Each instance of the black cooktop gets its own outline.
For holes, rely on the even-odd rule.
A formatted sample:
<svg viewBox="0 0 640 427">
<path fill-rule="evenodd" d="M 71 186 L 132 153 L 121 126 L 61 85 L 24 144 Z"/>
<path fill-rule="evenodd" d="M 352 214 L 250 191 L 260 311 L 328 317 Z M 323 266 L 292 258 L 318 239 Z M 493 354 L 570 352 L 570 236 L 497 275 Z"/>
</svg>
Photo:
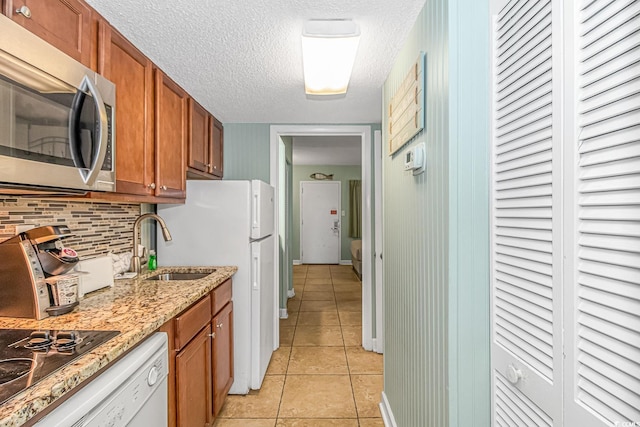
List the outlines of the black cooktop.
<svg viewBox="0 0 640 427">
<path fill-rule="evenodd" d="M 6 329 L 0 329 L 0 405 L 14 395 L 29 387 L 88 352 L 118 335 L 118 331 L 49 330 Z"/>
</svg>

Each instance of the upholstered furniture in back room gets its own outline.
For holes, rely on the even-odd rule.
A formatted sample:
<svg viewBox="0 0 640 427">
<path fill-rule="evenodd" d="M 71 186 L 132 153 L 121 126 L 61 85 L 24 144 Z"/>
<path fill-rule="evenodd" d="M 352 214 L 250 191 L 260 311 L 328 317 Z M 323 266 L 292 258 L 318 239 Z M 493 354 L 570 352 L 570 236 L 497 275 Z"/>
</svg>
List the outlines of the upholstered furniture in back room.
<svg viewBox="0 0 640 427">
<path fill-rule="evenodd" d="M 351 242 L 351 253 L 352 265 L 354 270 L 360 279 L 361 278 L 362 262 L 362 240 L 358 239 Z"/>
</svg>

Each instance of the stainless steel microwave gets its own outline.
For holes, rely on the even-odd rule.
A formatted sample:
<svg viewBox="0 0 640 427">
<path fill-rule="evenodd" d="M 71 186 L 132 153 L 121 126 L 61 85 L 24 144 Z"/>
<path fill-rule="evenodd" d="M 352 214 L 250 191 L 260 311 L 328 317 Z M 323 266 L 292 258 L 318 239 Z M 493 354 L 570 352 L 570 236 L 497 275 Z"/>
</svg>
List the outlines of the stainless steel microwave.
<svg viewBox="0 0 640 427">
<path fill-rule="evenodd" d="M 115 85 L 4 16 L 0 16 L 0 114 L 0 187 L 7 188 L 53 190 L 115 191 Z"/>
</svg>

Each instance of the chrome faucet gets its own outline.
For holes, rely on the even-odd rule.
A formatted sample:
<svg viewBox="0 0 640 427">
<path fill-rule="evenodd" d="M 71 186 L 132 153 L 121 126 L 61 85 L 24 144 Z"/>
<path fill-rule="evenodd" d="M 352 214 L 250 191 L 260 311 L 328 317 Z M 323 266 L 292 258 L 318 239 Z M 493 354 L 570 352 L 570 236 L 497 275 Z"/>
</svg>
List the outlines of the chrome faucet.
<svg viewBox="0 0 640 427">
<path fill-rule="evenodd" d="M 152 213 L 141 214 L 135 221 L 133 228 L 133 256 L 131 260 L 129 271 L 139 273 L 141 269 L 141 259 L 139 254 L 138 245 L 140 226 L 140 224 L 144 219 L 151 218 L 155 219 L 159 223 L 165 241 L 171 241 L 172 239 L 171 235 L 163 219 L 156 214 Z"/>
</svg>

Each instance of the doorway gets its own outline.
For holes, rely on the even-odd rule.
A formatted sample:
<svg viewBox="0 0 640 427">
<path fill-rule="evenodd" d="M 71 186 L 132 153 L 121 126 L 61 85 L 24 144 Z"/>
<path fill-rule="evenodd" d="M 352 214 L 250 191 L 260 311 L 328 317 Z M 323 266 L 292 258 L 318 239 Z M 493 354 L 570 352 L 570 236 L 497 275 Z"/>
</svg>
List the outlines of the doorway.
<svg viewBox="0 0 640 427">
<path fill-rule="evenodd" d="M 382 352 L 381 344 L 376 342 L 375 327 L 382 315 L 382 303 L 375 304 L 375 295 L 377 291 L 374 287 L 375 272 L 373 270 L 373 238 L 372 221 L 374 206 L 372 193 L 373 173 L 372 163 L 373 153 L 372 132 L 370 126 L 333 125 L 329 126 L 317 125 L 271 125 L 270 130 L 270 176 L 271 184 L 277 189 L 281 188 L 279 183 L 281 166 L 279 151 L 280 143 L 282 137 L 309 136 L 342 136 L 349 135 L 361 137 L 362 180 L 362 213 L 362 259 L 362 344 L 365 349 Z M 284 196 L 277 190 L 275 204 L 279 208 L 279 199 Z M 280 283 L 279 269 L 275 270 L 275 283 Z M 281 294 L 286 293 L 287 289 L 281 289 Z M 281 214 L 279 211 L 275 213 L 280 218 Z M 381 334 L 381 330 L 376 332 Z M 280 262 L 279 258 L 276 262 Z"/>
<path fill-rule="evenodd" d="M 340 226 L 341 200 L 341 182 L 323 181 L 302 181 L 300 185 L 300 201 L 301 221 L 300 226 L 301 234 L 301 260 L 303 264 L 339 264 L 341 259 L 341 250 L 340 246 L 341 240 Z"/>
</svg>

